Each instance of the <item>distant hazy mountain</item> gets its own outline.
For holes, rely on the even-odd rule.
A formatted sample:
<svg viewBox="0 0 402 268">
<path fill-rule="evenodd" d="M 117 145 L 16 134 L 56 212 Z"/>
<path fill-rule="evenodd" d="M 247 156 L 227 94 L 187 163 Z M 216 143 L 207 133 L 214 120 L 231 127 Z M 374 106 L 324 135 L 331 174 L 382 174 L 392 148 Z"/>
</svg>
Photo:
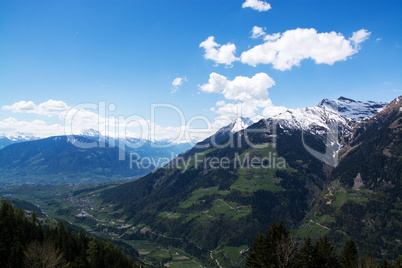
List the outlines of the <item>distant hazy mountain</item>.
<svg viewBox="0 0 402 268">
<path fill-rule="evenodd" d="M 65 136 L 57 136 L 28 142 L 12 144 L 0 150 L 0 179 L 3 185 L 13 183 L 20 183 L 20 182 L 49 184 L 58 183 L 76 183 L 112 180 L 142 176 L 155 168 L 151 165 L 146 169 L 140 169 L 135 165 L 131 169 L 128 154 L 125 161 L 119 161 L 119 153 L 118 148 L 99 147 L 84 149 L 74 145 L 75 142 L 81 142 L 88 145 L 93 140 L 83 137 L 76 137 L 73 141 Z"/>
<path fill-rule="evenodd" d="M 178 154 L 189 148 L 189 145 L 185 144 L 174 145 L 166 148 L 158 148 L 157 143 L 153 143 L 149 141 L 143 141 L 143 145 L 136 149 L 128 147 L 124 147 L 126 151 L 123 153 L 125 160 L 119 160 L 119 155 L 121 158 L 121 151 L 119 151 L 119 142 L 113 146 L 106 141 L 103 147 L 96 146 L 93 148 L 84 149 L 74 145 L 78 142 L 89 144 L 98 141 L 96 135 L 76 136 L 72 139 L 66 136 L 61 136 L 51 137 L 43 139 L 12 144 L 0 150 L 0 180 L 3 185 L 13 183 L 19 183 L 23 182 L 28 183 L 50 184 L 55 183 L 77 183 L 123 179 L 142 176 L 153 170 L 162 164 L 167 162 Z M 136 153 L 133 158 L 136 162 L 130 167 L 130 153 Z"/>
<path fill-rule="evenodd" d="M 88 129 L 81 132 L 79 135 L 98 142 L 102 142 L 104 144 L 112 144 L 119 148 L 123 148 L 128 154 L 132 153 L 139 157 L 144 158 L 150 158 L 155 164 L 162 163 L 166 163 L 165 159 L 171 159 L 191 148 L 193 144 L 184 142 L 182 143 L 178 143 L 167 139 L 163 140 L 159 140 L 153 141 L 145 139 L 134 138 L 118 139 L 108 136 L 104 136 L 96 130 L 92 129 Z M 156 167 L 160 167 L 160 165 L 156 165 Z"/>
<path fill-rule="evenodd" d="M 1 149 L 11 144 L 22 142 L 36 140 L 40 138 L 34 136 L 31 134 L 26 134 L 19 132 L 6 135 L 8 134 L 0 134 L 0 149 Z"/>
</svg>

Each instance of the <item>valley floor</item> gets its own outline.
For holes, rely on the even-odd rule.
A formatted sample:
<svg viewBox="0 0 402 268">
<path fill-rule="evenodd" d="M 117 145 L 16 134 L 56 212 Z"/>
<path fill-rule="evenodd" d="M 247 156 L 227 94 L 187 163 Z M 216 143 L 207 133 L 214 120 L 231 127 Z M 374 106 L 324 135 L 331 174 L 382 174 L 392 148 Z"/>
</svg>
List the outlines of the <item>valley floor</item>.
<svg viewBox="0 0 402 268">
<path fill-rule="evenodd" d="M 173 246 L 169 246 L 169 240 L 179 240 L 183 238 L 169 237 L 153 232 L 149 227 L 141 224 L 135 225 L 130 221 L 119 215 L 119 210 L 115 210 L 113 205 L 103 205 L 99 198 L 99 191 L 117 185 L 123 182 L 110 182 L 108 183 L 102 183 L 75 185 L 24 185 L 11 187 L 0 190 L 0 194 L 1 198 L 23 200 L 31 203 L 38 207 L 44 216 L 54 219 L 60 219 L 68 222 L 83 229 L 90 234 L 117 242 L 122 242 L 130 246 L 139 253 L 139 259 L 146 264 L 158 265 L 162 264 L 166 267 L 203 267 L 202 262 L 184 250 Z M 235 258 L 237 262 L 243 262 L 244 260 L 239 253 L 241 248 L 228 248 L 222 249 L 224 255 L 231 258 Z M 165 238 L 164 243 L 157 243 L 149 236 Z M 219 266 L 219 261 L 214 258 L 215 252 L 210 252 L 208 257 Z M 166 217 L 173 216 L 167 214 Z M 30 210 L 22 207 L 21 209 Z"/>
</svg>

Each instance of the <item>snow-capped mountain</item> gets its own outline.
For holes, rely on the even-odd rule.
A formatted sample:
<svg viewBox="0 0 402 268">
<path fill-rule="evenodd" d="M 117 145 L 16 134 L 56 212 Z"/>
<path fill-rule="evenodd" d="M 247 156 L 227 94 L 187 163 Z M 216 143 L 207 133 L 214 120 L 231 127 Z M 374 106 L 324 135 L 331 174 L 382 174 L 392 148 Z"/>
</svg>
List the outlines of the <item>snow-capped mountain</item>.
<svg viewBox="0 0 402 268">
<path fill-rule="evenodd" d="M 81 131 L 74 136 L 82 136 L 88 138 L 92 140 L 108 142 L 113 142 L 117 143 L 117 142 L 121 141 L 128 145 L 137 145 L 139 146 L 143 144 L 151 144 L 156 147 L 159 145 L 165 147 L 169 145 L 175 146 L 180 144 L 195 143 L 196 140 L 189 141 L 185 140 L 177 140 L 173 138 L 159 139 L 152 140 L 148 139 L 132 137 L 121 138 L 117 138 L 110 136 L 106 136 L 97 130 L 93 129 L 86 129 Z"/>
<path fill-rule="evenodd" d="M 380 111 L 388 104 L 384 102 L 364 101 L 356 101 L 345 97 L 341 97 L 336 100 L 332 100 L 326 99 L 322 100 L 318 105 L 320 107 L 326 107 L 339 114 L 345 118 L 357 121 L 363 120 L 363 119 L 372 117 L 372 116 Z"/>
<path fill-rule="evenodd" d="M 228 133 L 232 134 L 244 129 L 248 127 L 254 123 L 250 118 L 246 117 L 238 117 L 238 118 L 228 125 L 219 129 L 220 130 L 216 131 L 214 135 L 219 135 L 222 133 Z"/>
<path fill-rule="evenodd" d="M 271 118 L 278 121 L 280 125 L 285 126 L 292 129 L 311 130 L 315 129 L 319 129 L 323 130 L 328 128 L 329 123 L 345 126 L 348 126 L 348 120 L 337 113 L 325 107 L 312 106 L 314 107 L 299 108 L 295 109 L 289 109 L 285 112 L 274 116 Z"/>
<path fill-rule="evenodd" d="M 151 159 L 156 163 L 163 163 L 158 159 L 172 159 L 181 153 L 191 148 L 194 143 L 188 142 L 177 142 L 177 141 L 168 139 L 151 141 L 147 139 L 142 139 L 133 137 L 121 138 L 116 139 L 116 138 L 109 136 L 105 136 L 97 130 L 91 129 L 86 129 L 88 130 L 81 131 L 78 136 L 84 137 L 90 140 L 98 142 L 103 142 L 104 146 L 109 147 L 113 147 L 124 148 L 124 151 L 130 154 L 134 154 L 140 157 L 145 157 Z M 161 167 L 156 164 L 155 167 Z"/>
<path fill-rule="evenodd" d="M 301 129 L 306 131 L 319 132 L 323 130 L 328 129 L 331 125 L 339 127 L 346 130 L 350 129 L 355 123 L 367 118 L 371 117 L 382 109 L 387 103 L 382 102 L 364 101 L 356 101 L 343 97 L 341 97 L 336 100 L 323 99 L 318 105 L 310 107 L 293 109 L 288 109 L 284 112 L 272 116 L 271 118 L 277 121 L 282 125 L 294 129 Z"/>
<path fill-rule="evenodd" d="M 233 125 L 231 131 L 231 133 L 234 133 L 244 129 L 248 127 L 254 123 L 251 119 L 244 117 L 239 117 L 230 125 Z"/>
<path fill-rule="evenodd" d="M 22 142 L 35 140 L 39 139 L 39 138 L 31 134 L 19 132 L 14 132 L 5 134 L 7 133 L 0 134 L 0 149 L 12 144 Z"/>
<path fill-rule="evenodd" d="M 207 149 L 215 146 L 228 138 L 233 134 L 250 126 L 254 123 L 252 120 L 246 117 L 239 117 L 228 125 L 221 128 L 217 131 L 211 136 L 197 143 L 191 150 L 187 151 L 180 156 L 184 158 L 194 155 Z"/>
<path fill-rule="evenodd" d="M 356 101 L 343 97 L 341 97 L 336 100 L 323 99 L 318 105 L 304 108 L 290 109 L 279 107 L 281 109 L 273 109 L 272 114 L 265 120 L 272 120 L 278 123 L 281 128 L 305 131 L 314 134 L 319 135 L 323 140 L 328 138 L 326 134 L 330 133 L 335 134 L 334 132 L 340 130 L 342 136 L 350 131 L 355 124 L 366 118 L 369 118 L 380 111 L 388 103 L 369 101 Z M 212 147 L 217 144 L 225 140 L 233 134 L 239 131 L 247 128 L 254 123 L 250 118 L 240 117 L 230 124 L 220 129 L 208 138 L 198 143 L 189 151 L 181 155 L 187 157 Z M 337 140 L 333 140 L 334 150 L 338 150 L 341 146 Z M 336 135 L 332 138 L 337 139 Z"/>
<path fill-rule="evenodd" d="M 0 138 L 6 138 L 12 141 L 19 141 L 19 140 L 23 141 L 34 140 L 39 138 L 29 133 L 15 132 L 11 132 L 13 133 L 7 133 L 0 134 Z"/>
<path fill-rule="evenodd" d="M 97 138 L 102 137 L 103 137 L 99 131 L 94 129 L 84 129 L 86 130 L 82 130 L 79 134 L 80 136 L 91 137 Z"/>
<path fill-rule="evenodd" d="M 315 157 L 322 160 L 328 164 L 334 166 L 338 164 L 337 152 L 353 138 L 353 127 L 361 123 L 365 124 L 368 120 L 362 119 L 370 118 L 386 106 L 386 103 L 369 101 L 364 102 L 360 101 L 356 101 L 343 97 L 341 97 L 336 100 L 323 99 L 318 105 L 310 107 L 293 109 L 288 109 L 284 112 L 274 115 L 267 119 L 267 122 L 272 120 L 279 124 L 280 128 L 285 129 L 285 133 L 290 130 L 298 131 L 302 130 L 302 140 L 306 150 L 310 152 Z M 312 134 L 320 139 L 325 143 L 327 147 L 324 154 L 323 154 L 305 145 L 303 132 Z"/>
</svg>

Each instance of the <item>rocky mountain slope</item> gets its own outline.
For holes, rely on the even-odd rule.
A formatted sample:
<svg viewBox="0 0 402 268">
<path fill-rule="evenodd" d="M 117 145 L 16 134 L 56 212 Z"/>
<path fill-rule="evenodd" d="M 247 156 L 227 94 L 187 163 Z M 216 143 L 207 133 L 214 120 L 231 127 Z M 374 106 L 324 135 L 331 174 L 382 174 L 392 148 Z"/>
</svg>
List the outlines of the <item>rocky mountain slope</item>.
<svg viewBox="0 0 402 268">
<path fill-rule="evenodd" d="M 402 207 L 400 197 L 402 186 L 402 97 L 398 97 L 390 103 L 381 111 L 368 120 L 360 123 L 352 131 L 351 139 L 340 151 L 341 156 L 339 165 L 330 173 L 330 182 L 321 194 L 312 210 L 308 213 L 297 233 L 303 237 L 309 235 L 317 237 L 326 234 L 339 245 L 347 239 L 354 239 L 362 252 L 369 252 L 378 258 L 392 258 L 400 254 L 402 247 L 401 241 L 402 233 L 400 228 Z"/>
<path fill-rule="evenodd" d="M 338 113 L 345 118 L 351 120 L 358 121 L 362 120 L 366 118 L 370 118 L 374 115 L 381 111 L 388 103 L 383 102 L 367 101 L 356 101 L 345 97 L 341 97 L 336 100 L 332 100 L 326 99 L 322 100 L 318 105 L 320 107 L 325 107 L 333 111 Z"/>
<path fill-rule="evenodd" d="M 129 219 L 167 237 L 180 237 L 184 240 L 191 241 L 204 250 L 218 250 L 229 246 L 236 247 L 250 243 L 250 233 L 255 233 L 260 229 L 266 229 L 270 223 L 281 220 L 289 227 L 296 229 L 309 217 L 316 206 L 316 198 L 322 196 L 327 189 L 327 185 L 331 184 L 344 165 L 342 159 L 338 168 L 327 164 L 314 156 L 307 150 L 306 146 L 317 152 L 325 152 L 328 146 L 327 134 L 333 124 L 340 137 L 347 134 L 353 137 L 362 132 L 360 135 L 371 129 L 370 124 L 362 123 L 360 119 L 371 113 L 364 109 L 355 109 L 358 104 L 368 108 L 367 102 L 355 102 L 353 111 L 363 111 L 361 115 L 348 113 L 343 115 L 328 107 L 328 101 L 323 100 L 318 106 L 300 109 L 293 109 L 258 122 L 245 129 L 222 138 L 215 147 L 211 145 L 211 137 L 203 142 L 204 147 L 197 150 L 193 149 L 182 155 L 181 161 L 173 161 L 167 166 L 138 180 L 104 191 L 101 196 L 106 204 L 117 204 L 120 215 Z M 341 98 L 339 107 L 351 107 L 349 99 Z M 342 147 L 347 151 L 346 145 L 341 144 L 341 139 L 336 139 L 336 153 Z M 384 105 L 371 102 L 370 111 L 381 109 Z M 352 127 L 358 123 L 366 129 L 362 131 Z M 220 255 L 221 261 L 230 264 L 230 260 Z M 329 227 L 317 225 L 319 232 Z M 300 237 L 309 232 L 301 228 Z M 355 167 L 346 167 L 345 170 L 357 171 Z M 380 113 L 387 114 L 390 105 Z M 368 140 L 360 142 L 366 144 Z M 354 117 L 345 117 L 350 114 Z"/>
</svg>

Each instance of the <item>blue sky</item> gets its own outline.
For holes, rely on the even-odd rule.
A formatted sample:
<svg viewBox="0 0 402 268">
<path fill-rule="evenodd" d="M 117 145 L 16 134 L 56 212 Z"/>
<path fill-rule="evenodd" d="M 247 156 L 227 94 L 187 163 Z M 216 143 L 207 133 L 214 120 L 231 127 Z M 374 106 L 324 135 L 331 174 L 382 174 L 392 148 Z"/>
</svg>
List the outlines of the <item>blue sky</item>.
<svg viewBox="0 0 402 268">
<path fill-rule="evenodd" d="M 248 0 L 231 0 L 89 1 L 82 0 L 36 1 L 0 0 L 0 91 L 0 132 L 7 133 L 18 131 L 44 136 L 61 133 L 64 126 L 63 114 L 76 104 L 105 102 L 117 108 L 107 115 L 122 116 L 138 115 L 146 121 L 151 119 L 150 104 L 161 103 L 172 104 L 180 109 L 187 120 L 196 116 L 205 116 L 211 120 L 218 115 L 230 115 L 234 105 L 243 104 L 245 116 L 264 116 L 264 109 L 277 106 L 292 108 L 316 105 L 321 99 L 344 96 L 359 100 L 389 101 L 402 94 L 402 22 L 402 1 L 270 1 Z M 158 110 L 155 122 L 164 134 L 177 130 L 180 122 L 176 112 L 168 108 Z M 92 126 L 93 115 L 86 114 L 77 127 Z M 257 38 L 252 38 L 254 25 L 264 32 Z M 271 48 L 278 54 L 272 58 L 267 54 Z M 181 83 L 171 84 L 177 78 L 182 78 Z M 199 46 L 213 36 L 213 41 Z M 204 125 L 195 121 L 194 125 Z"/>
</svg>

